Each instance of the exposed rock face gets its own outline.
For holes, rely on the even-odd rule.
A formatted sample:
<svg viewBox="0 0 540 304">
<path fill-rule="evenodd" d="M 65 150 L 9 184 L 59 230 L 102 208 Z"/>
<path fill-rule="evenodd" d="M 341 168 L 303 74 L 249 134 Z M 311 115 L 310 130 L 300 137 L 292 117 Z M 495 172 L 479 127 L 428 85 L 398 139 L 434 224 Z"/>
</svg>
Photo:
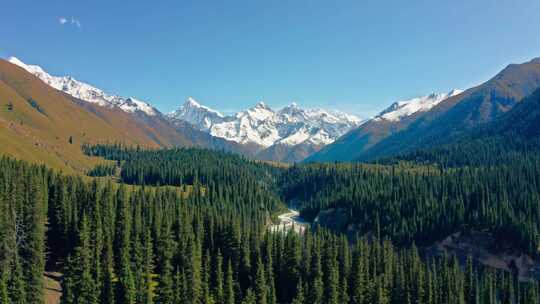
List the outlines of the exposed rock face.
<svg viewBox="0 0 540 304">
<path fill-rule="evenodd" d="M 445 239 L 427 248 L 426 253 L 430 257 L 443 255 L 445 253 L 449 255 L 456 255 L 462 265 L 465 265 L 468 256 L 472 256 L 473 262 L 511 272 L 521 280 L 528 280 L 540 278 L 540 261 L 535 260 L 530 256 L 510 247 L 503 243 L 497 242 L 489 231 L 471 231 L 469 232 L 457 232 L 449 236 Z"/>
</svg>

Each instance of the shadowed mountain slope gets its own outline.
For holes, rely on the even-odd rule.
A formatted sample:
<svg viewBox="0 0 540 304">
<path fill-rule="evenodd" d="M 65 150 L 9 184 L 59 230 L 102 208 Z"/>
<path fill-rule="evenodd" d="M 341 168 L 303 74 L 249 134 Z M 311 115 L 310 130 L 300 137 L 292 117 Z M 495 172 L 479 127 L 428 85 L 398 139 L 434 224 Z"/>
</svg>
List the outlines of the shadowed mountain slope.
<svg viewBox="0 0 540 304">
<path fill-rule="evenodd" d="M 428 111 L 415 114 L 397 122 L 380 120 L 375 119 L 348 133 L 307 160 L 313 161 L 332 161 L 371 160 L 381 157 L 388 156 L 446 143 L 463 133 L 485 123 L 489 122 L 510 110 L 524 98 L 540 86 L 540 58 L 525 63 L 509 65 L 494 77 L 483 84 L 446 99 L 442 101 Z"/>
</svg>

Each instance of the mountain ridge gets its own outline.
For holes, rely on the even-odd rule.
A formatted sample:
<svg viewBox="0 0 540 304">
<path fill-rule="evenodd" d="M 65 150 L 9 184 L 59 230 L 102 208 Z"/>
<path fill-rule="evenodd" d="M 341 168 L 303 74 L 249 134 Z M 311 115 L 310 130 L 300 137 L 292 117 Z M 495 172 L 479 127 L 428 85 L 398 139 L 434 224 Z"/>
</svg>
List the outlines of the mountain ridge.
<svg viewBox="0 0 540 304">
<path fill-rule="evenodd" d="M 390 136 L 377 144 L 364 154 L 359 156 L 354 160 L 371 160 L 381 157 L 385 157 L 407 152 L 431 146 L 443 144 L 462 133 L 491 121 L 510 110 L 527 96 L 533 93 L 540 85 L 540 62 L 537 58 L 520 64 L 510 64 L 494 76 L 482 84 L 469 89 L 458 95 L 449 98 L 439 104 L 429 111 L 422 114 L 405 129 Z"/>
<path fill-rule="evenodd" d="M 28 65 L 16 57 L 12 56 L 5 60 L 22 68 L 41 79 L 44 82 L 50 86 L 60 91 L 62 91 L 78 99 L 97 104 L 106 107 L 117 107 L 123 110 L 123 111 L 133 113 L 139 111 L 151 116 L 156 115 L 156 109 L 146 102 L 138 100 L 133 97 L 124 97 L 117 95 L 111 95 L 106 93 L 102 90 L 84 82 L 79 81 L 70 76 L 53 76 L 46 72 L 42 67 L 35 65 Z"/>
<path fill-rule="evenodd" d="M 57 89 L 20 66 L 4 60 L 0 60 L 0 100 L 1 104 L 0 115 L 0 137 L 5 144 L 0 151 L 19 158 L 36 162 L 45 162 L 53 167 L 68 171 L 83 171 L 94 163 L 91 159 L 82 154 L 80 147 L 83 143 L 120 142 L 129 145 L 138 145 L 152 148 L 197 146 L 210 149 L 221 150 L 247 155 L 253 155 L 250 147 L 241 146 L 236 143 L 213 137 L 194 128 L 189 124 L 172 125 L 158 110 L 152 116 L 140 110 L 130 111 L 115 105 L 105 106 L 77 98 L 62 90 Z"/>
<path fill-rule="evenodd" d="M 461 89 L 453 89 L 447 93 L 435 93 L 406 100 L 395 102 L 375 116 L 356 128 L 351 130 L 334 142 L 324 147 L 319 151 L 308 157 L 305 161 L 309 162 L 318 161 L 348 161 L 352 160 L 360 154 L 369 149 L 383 139 L 406 128 L 410 124 L 416 120 L 419 116 L 435 107 L 445 100 L 463 93 Z"/>
<path fill-rule="evenodd" d="M 324 145 L 330 143 L 349 129 L 361 124 L 361 119 L 353 115 L 335 111 L 326 111 L 322 109 L 302 109 L 294 102 L 278 110 L 274 110 L 263 102 L 259 102 L 254 106 L 242 111 L 226 116 L 217 111 L 202 105 L 191 97 L 178 109 L 166 115 L 172 120 L 182 120 L 192 123 L 198 128 L 215 136 L 242 143 L 253 143 L 267 148 L 275 144 L 296 145 L 304 142 L 319 145 Z"/>
<path fill-rule="evenodd" d="M 275 111 L 262 102 L 246 110 L 227 116 L 200 104 L 191 97 L 186 100 L 185 106 L 172 113 L 164 114 L 150 104 L 135 98 L 109 94 L 98 88 L 69 76 L 52 76 L 39 66 L 27 64 L 15 57 L 9 57 L 6 61 L 23 69 L 35 76 L 49 86 L 69 96 L 83 107 L 95 114 L 99 114 L 104 111 L 94 106 L 103 107 L 114 111 L 116 109 L 131 115 L 154 142 L 161 146 L 179 145 L 184 146 L 196 145 L 207 148 L 223 150 L 272 161 L 292 160 L 290 155 L 295 155 L 293 161 L 299 161 L 334 140 L 346 131 L 360 123 L 360 119 L 353 115 L 338 112 L 332 113 L 322 110 L 300 110 L 295 103 L 282 109 L 278 118 Z M 275 144 L 280 148 L 270 153 L 263 151 Z M 101 118 L 107 118 L 110 124 L 115 121 L 103 114 Z M 294 147 L 300 145 L 297 152 Z M 312 119 L 318 122 L 309 123 Z"/>
<path fill-rule="evenodd" d="M 458 94 L 447 98 L 439 102 L 428 111 L 416 113 L 406 118 L 396 122 L 382 121 L 377 122 L 371 121 L 348 133 L 334 143 L 325 147 L 318 152 L 306 159 L 306 161 L 369 161 L 390 156 L 445 143 L 462 133 L 470 129 L 491 121 L 502 114 L 510 110 L 524 98 L 540 86 L 540 59 L 536 58 L 520 64 L 510 64 L 494 76 L 478 86 L 470 88 Z"/>
</svg>

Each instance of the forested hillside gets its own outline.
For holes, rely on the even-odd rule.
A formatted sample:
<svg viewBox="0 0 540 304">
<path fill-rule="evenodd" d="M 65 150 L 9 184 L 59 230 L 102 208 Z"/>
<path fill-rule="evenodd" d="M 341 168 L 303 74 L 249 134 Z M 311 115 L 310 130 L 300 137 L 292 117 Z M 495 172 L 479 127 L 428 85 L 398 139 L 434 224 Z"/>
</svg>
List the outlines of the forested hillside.
<svg viewBox="0 0 540 304">
<path fill-rule="evenodd" d="M 524 99 L 509 112 L 496 120 L 470 132 L 466 132 L 456 136 L 451 142 L 432 148 L 419 150 L 401 155 L 396 158 L 401 159 L 423 163 L 437 163 L 446 167 L 451 167 L 507 164 L 525 157 L 535 158 L 540 150 L 540 90 L 536 90 L 533 94 Z"/>
<path fill-rule="evenodd" d="M 532 236 L 537 230 L 535 217 L 512 222 L 514 216 L 534 216 L 540 213 L 523 195 L 516 207 L 497 200 L 481 200 L 480 186 L 492 182 L 488 174 L 482 182 L 474 182 L 483 172 L 441 172 L 435 168 L 408 166 L 400 168 L 374 165 L 334 168 L 327 166 L 280 169 L 225 153 L 194 149 L 168 150 L 152 150 L 103 145 L 85 147 L 85 152 L 114 160 L 107 169 L 101 168 L 98 175 L 118 174 L 118 183 L 107 177 L 88 179 L 58 173 L 44 167 L 4 158 L 0 159 L 0 222 L 1 244 L 0 303 L 40 303 L 44 294 L 42 275 L 45 269 L 62 272 L 62 303 L 332 303 L 497 303 L 536 303 L 539 297 L 538 283 L 520 282 L 511 273 L 482 267 L 470 260 L 464 269 L 454 256 L 427 259 L 411 242 L 424 236 L 426 243 L 449 231 L 451 226 L 467 220 L 465 206 L 479 209 L 470 212 L 481 225 L 494 225 L 507 240 L 516 238 L 516 245 L 530 251 L 536 243 Z M 292 186 L 282 189 L 285 198 L 295 191 L 303 199 L 312 202 L 338 184 L 351 186 L 335 189 L 336 196 L 345 203 L 345 189 L 355 189 L 352 212 L 366 212 L 360 219 L 365 233 L 376 226 L 377 232 L 350 237 L 320 228 L 301 233 L 271 233 L 267 228 L 271 215 L 285 207 L 277 192 L 284 179 Z M 455 195 L 465 193 L 478 199 L 476 204 L 454 202 Z M 444 203 L 438 207 L 431 190 L 440 190 Z M 308 216 L 312 207 L 305 205 L 302 212 Z M 521 175 L 512 176 L 518 187 Z M 387 191 L 383 185 L 392 185 L 393 191 Z M 452 179 L 455 174 L 463 180 Z M 395 217 L 401 212 L 403 219 Z"/>
<path fill-rule="evenodd" d="M 350 230 L 362 234 L 368 233 L 390 238 L 398 245 L 428 245 L 455 232 L 473 229 L 490 229 L 499 243 L 510 244 L 532 255 L 538 255 L 540 223 L 540 207 L 538 203 L 540 196 L 540 159 L 537 157 L 514 162 L 508 166 L 442 170 L 426 166 L 410 166 L 398 164 L 391 166 L 349 165 L 318 165 L 302 166 L 291 169 L 284 176 L 282 181 L 284 197 L 289 200 L 297 200 L 301 213 L 306 220 L 314 220 L 323 211 L 333 208 L 340 211 L 340 216 L 334 228 L 343 232 Z"/>
<path fill-rule="evenodd" d="M 491 122 L 468 132 L 457 133 L 450 143 L 389 158 L 385 158 L 370 164 L 316 164 L 296 166 L 282 174 L 280 182 L 283 198 L 296 204 L 304 218 L 322 226 L 351 235 L 373 235 L 390 239 L 398 246 L 419 245 L 426 249 L 431 246 L 451 247 L 462 256 L 475 252 L 480 262 L 508 269 L 513 269 L 520 256 L 531 256 L 530 264 L 522 269 L 513 271 L 521 276 L 540 278 L 537 270 L 540 252 L 540 211 L 538 203 L 540 196 L 539 122 L 540 94 L 538 90 L 518 104 L 510 111 Z M 513 256 L 512 262 L 495 263 L 481 256 L 491 254 L 493 259 L 508 260 Z"/>
</svg>

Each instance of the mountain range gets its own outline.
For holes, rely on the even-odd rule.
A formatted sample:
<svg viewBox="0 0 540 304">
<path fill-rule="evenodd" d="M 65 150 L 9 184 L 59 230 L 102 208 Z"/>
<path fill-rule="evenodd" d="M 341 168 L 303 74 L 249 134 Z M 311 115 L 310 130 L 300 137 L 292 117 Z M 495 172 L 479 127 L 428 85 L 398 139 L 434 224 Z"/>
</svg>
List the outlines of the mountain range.
<svg viewBox="0 0 540 304">
<path fill-rule="evenodd" d="M 84 143 L 111 142 L 120 142 L 130 145 L 139 145 L 153 148 L 178 146 L 183 147 L 197 146 L 243 154 L 247 153 L 245 147 L 236 143 L 214 137 L 195 128 L 190 123 L 173 124 L 159 111 L 148 104 L 135 99 L 109 95 L 100 90 L 69 77 L 52 77 L 38 67 L 25 65 L 14 57 L 7 61 L 0 60 L 0 138 L 4 144 L 0 147 L 1 152 L 34 162 L 45 162 L 53 167 L 68 171 L 80 171 L 93 165 L 93 161 L 83 154 L 80 147 Z"/>
<path fill-rule="evenodd" d="M 318 152 L 310 156 L 306 161 L 367 161 L 427 148 L 447 143 L 463 134 L 495 119 L 507 112 L 520 102 L 524 98 L 540 87 L 540 57 L 521 64 L 510 64 L 495 76 L 482 84 L 462 92 L 456 91 L 451 92 L 443 99 L 436 102 L 428 111 L 419 111 L 411 115 L 396 119 L 384 119 L 389 116 L 384 111 L 377 117 L 352 130 L 331 144 L 326 146 Z"/>
<path fill-rule="evenodd" d="M 248 109 L 227 116 L 202 104 L 190 97 L 176 111 L 164 114 L 147 102 L 135 98 L 108 94 L 102 90 L 68 76 L 52 76 L 39 66 L 26 64 L 13 56 L 6 61 L 0 61 L 0 101 L 5 105 L 0 112 L 0 122 L 3 126 L 0 135 L 5 142 L 13 143 L 2 149 L 13 155 L 23 155 L 29 159 L 44 159 L 44 153 L 59 167 L 77 167 L 78 160 L 85 158 L 76 147 L 85 142 L 120 142 L 151 147 L 196 146 L 242 154 L 256 159 L 287 162 L 312 161 L 366 161 L 444 144 L 477 127 L 493 120 L 511 109 L 540 86 L 540 58 L 520 64 L 511 64 L 485 83 L 463 91 L 455 89 L 445 93 L 437 93 L 396 102 L 371 119 L 365 120 L 350 114 L 319 109 L 304 109 L 293 103 L 275 111 L 262 101 Z"/>
<path fill-rule="evenodd" d="M 329 112 L 319 109 L 303 110 L 294 103 L 276 112 L 261 102 L 249 109 L 227 116 L 201 105 L 190 97 L 178 111 L 165 115 L 149 103 L 133 97 L 125 97 L 107 93 L 100 89 L 69 76 L 52 76 L 39 66 L 27 64 L 15 57 L 10 57 L 6 61 L 28 72 L 62 95 L 119 130 L 143 134 L 144 140 L 126 141 L 128 143 L 146 145 L 150 144 L 161 147 L 174 146 L 198 146 L 238 153 L 263 160 L 297 162 L 310 155 L 361 123 L 359 117 L 339 112 Z M 114 137 L 103 133 L 100 140 L 115 140 L 120 141 L 131 136 Z M 26 99 L 33 98 L 31 93 L 26 93 Z M 41 105 L 42 109 L 49 106 Z M 118 113 L 114 116 L 111 112 Z"/>
<path fill-rule="evenodd" d="M 280 150 L 280 160 L 293 162 L 301 160 L 306 157 L 309 152 L 300 153 L 301 155 L 295 156 L 295 152 L 299 151 L 300 147 L 306 151 L 315 151 L 332 142 L 351 129 L 361 124 L 361 119 L 353 115 L 335 111 L 331 112 L 320 109 L 302 109 L 294 102 L 288 106 L 276 111 L 269 107 L 263 101 L 248 109 L 231 115 L 224 115 L 217 111 L 202 105 L 190 97 L 178 110 L 168 114 L 169 119 L 173 122 L 187 121 L 200 130 L 206 132 L 215 137 L 221 138 L 244 145 L 250 145 L 256 149 L 256 154 L 260 159 L 276 160 L 276 156 L 271 156 L 270 151 Z"/>
</svg>

